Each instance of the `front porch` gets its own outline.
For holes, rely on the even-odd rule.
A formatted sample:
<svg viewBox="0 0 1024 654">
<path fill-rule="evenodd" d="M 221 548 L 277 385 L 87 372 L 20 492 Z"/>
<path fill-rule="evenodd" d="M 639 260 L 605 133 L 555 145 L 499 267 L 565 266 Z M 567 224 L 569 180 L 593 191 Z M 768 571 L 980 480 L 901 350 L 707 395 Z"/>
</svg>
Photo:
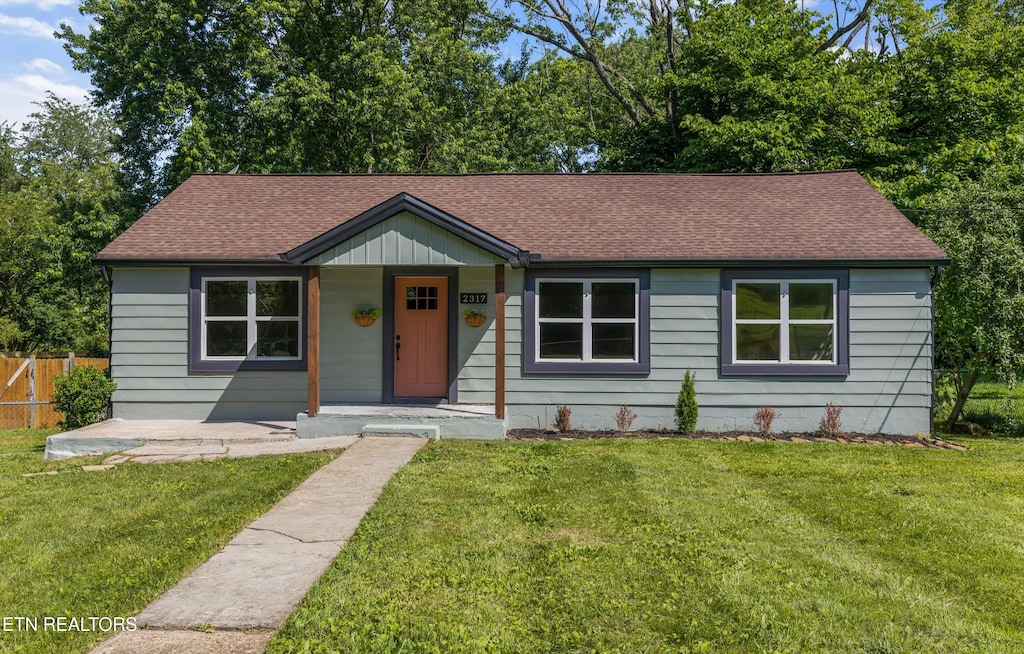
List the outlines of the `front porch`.
<svg viewBox="0 0 1024 654">
<path fill-rule="evenodd" d="M 332 404 L 320 406 L 318 414 L 311 416 L 307 413 L 297 415 L 296 433 L 299 438 L 319 438 L 343 435 L 374 436 L 384 435 L 426 437 L 436 439 L 441 438 L 482 439 L 486 440 L 503 439 L 506 434 L 506 419 L 496 416 L 495 405 L 459 404 L 425 404 L 421 405 L 371 404 Z"/>
</svg>

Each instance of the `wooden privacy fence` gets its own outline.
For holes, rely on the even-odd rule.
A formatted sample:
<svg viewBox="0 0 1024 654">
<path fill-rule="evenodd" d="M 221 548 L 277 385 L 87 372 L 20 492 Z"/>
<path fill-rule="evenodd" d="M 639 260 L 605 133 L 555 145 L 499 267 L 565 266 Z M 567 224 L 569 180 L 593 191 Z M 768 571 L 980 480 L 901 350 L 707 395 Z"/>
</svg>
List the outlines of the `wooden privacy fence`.
<svg viewBox="0 0 1024 654">
<path fill-rule="evenodd" d="M 64 356 L 32 355 L 25 357 L 0 357 L 0 428 L 49 427 L 57 426 L 63 417 L 62 413 L 53 408 L 51 402 L 54 390 L 53 378 L 75 366 L 87 365 L 106 371 L 109 366 L 109 359 L 76 357 L 70 353 Z"/>
</svg>

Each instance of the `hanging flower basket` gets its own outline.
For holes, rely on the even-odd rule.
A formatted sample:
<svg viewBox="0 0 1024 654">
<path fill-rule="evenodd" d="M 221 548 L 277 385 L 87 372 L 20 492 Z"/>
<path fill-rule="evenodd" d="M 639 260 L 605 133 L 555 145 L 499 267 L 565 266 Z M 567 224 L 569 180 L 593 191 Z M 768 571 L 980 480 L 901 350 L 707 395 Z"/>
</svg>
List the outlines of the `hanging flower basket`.
<svg viewBox="0 0 1024 654">
<path fill-rule="evenodd" d="M 486 314 L 477 311 L 467 310 L 464 314 L 464 318 L 467 325 L 474 328 L 482 326 L 486 321 Z"/>
<path fill-rule="evenodd" d="M 372 325 L 381 314 L 381 308 L 369 306 L 356 308 L 353 312 L 353 317 L 358 326 L 365 327 Z"/>
</svg>

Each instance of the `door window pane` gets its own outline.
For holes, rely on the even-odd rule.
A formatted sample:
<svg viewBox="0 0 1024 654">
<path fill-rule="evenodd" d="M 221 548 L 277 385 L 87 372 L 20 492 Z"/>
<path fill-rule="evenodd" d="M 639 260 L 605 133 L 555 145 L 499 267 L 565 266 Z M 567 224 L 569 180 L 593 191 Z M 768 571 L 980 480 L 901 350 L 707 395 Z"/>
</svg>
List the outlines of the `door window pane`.
<svg viewBox="0 0 1024 654">
<path fill-rule="evenodd" d="M 833 357 L 833 328 L 832 324 L 824 325 L 798 325 L 790 325 L 789 332 L 790 359 L 806 361 L 831 361 Z"/>
<path fill-rule="evenodd" d="M 256 353 L 257 357 L 297 357 L 299 352 L 299 321 L 265 321 L 257 323 L 257 334 Z"/>
<path fill-rule="evenodd" d="M 618 283 L 594 282 L 592 286 L 592 318 L 633 318 L 635 314 L 635 285 L 631 283 Z"/>
<path fill-rule="evenodd" d="M 583 323 L 540 323 L 540 358 L 577 359 L 582 359 L 583 349 Z"/>
<path fill-rule="evenodd" d="M 247 323 L 243 321 L 212 321 L 207 324 L 207 356 L 245 356 L 247 351 Z"/>
<path fill-rule="evenodd" d="M 780 283 L 736 283 L 736 319 L 780 319 Z"/>
<path fill-rule="evenodd" d="M 626 324 L 594 324 L 592 334 L 592 359 L 633 359 L 635 351 L 634 344 L 634 326 L 631 322 Z"/>
<path fill-rule="evenodd" d="M 422 286 L 417 287 L 409 286 L 406 291 L 406 310 L 435 310 L 439 309 L 438 290 L 439 287 L 435 286 L 426 287 Z"/>
<path fill-rule="evenodd" d="M 759 361 L 757 360 L 780 361 L 780 324 L 737 324 L 736 329 L 736 354 L 738 360 Z"/>
<path fill-rule="evenodd" d="M 206 285 L 206 316 L 243 317 L 247 315 L 247 304 L 248 282 L 244 280 L 237 281 L 208 281 Z"/>
<path fill-rule="evenodd" d="M 583 284 L 578 282 L 540 282 L 539 287 L 539 318 L 583 318 Z"/>
<path fill-rule="evenodd" d="M 828 320 L 833 318 L 833 287 L 831 283 L 790 283 L 789 315 L 790 319 L 819 320 Z"/>
<path fill-rule="evenodd" d="M 297 281 L 266 281 L 256 280 L 256 298 L 257 316 L 298 317 L 299 307 L 299 285 Z"/>
</svg>

